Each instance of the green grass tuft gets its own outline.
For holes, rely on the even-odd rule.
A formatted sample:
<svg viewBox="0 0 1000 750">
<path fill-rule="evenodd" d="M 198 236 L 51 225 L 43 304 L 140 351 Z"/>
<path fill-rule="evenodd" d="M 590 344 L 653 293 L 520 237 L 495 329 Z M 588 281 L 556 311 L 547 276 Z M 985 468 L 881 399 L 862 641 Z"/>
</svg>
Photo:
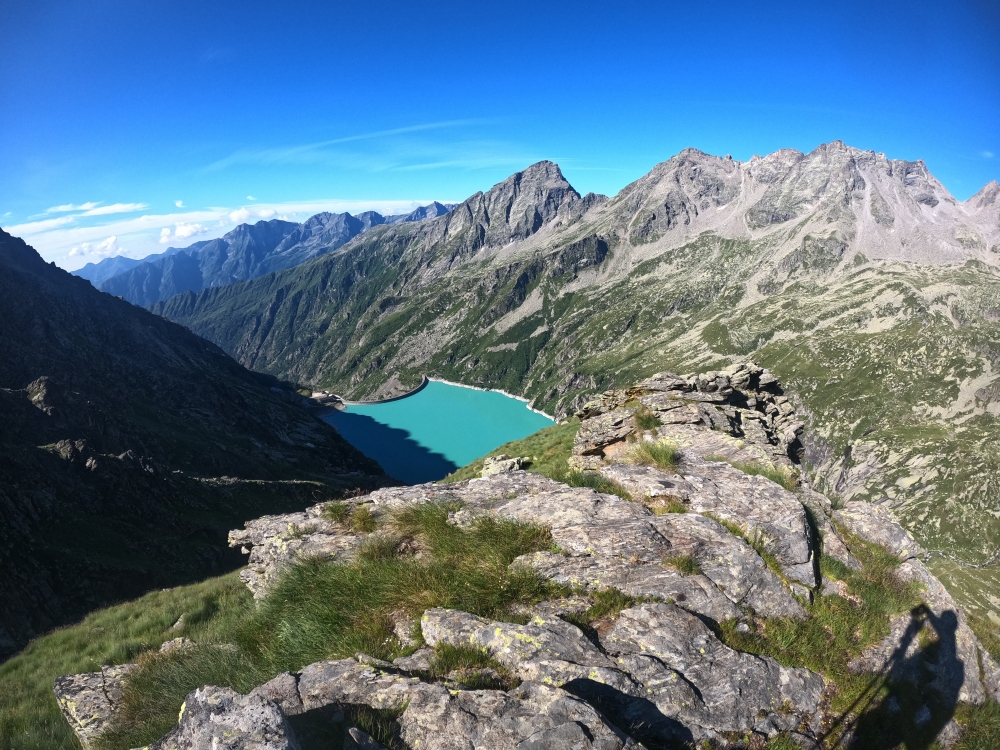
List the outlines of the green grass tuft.
<svg viewBox="0 0 1000 750">
<path fill-rule="evenodd" d="M 588 487 L 605 494 L 612 494 L 627 500 L 632 501 L 631 494 L 618 482 L 604 476 L 598 472 L 588 471 L 570 471 L 558 479 L 572 487 Z"/>
<path fill-rule="evenodd" d="M 677 571 L 686 575 L 696 575 L 702 572 L 699 564 L 695 558 L 689 555 L 677 555 L 667 557 L 662 560 L 663 565 L 676 569 Z"/>
<path fill-rule="evenodd" d="M 636 464 L 654 466 L 662 470 L 675 471 L 680 461 L 680 456 L 676 446 L 667 441 L 650 442 L 646 441 L 638 441 L 629 451 L 627 456 L 629 461 Z"/>
<path fill-rule="evenodd" d="M 350 519 L 351 527 L 355 532 L 362 533 L 370 533 L 375 531 L 377 527 L 377 522 L 375 517 L 368 506 L 360 506 L 351 514 Z"/>
<path fill-rule="evenodd" d="M 506 443 L 486 455 L 493 456 L 502 454 L 530 457 L 526 470 L 557 480 L 568 472 L 567 460 L 571 455 L 575 437 L 580 427 L 580 420 L 573 418 L 564 423 L 557 424 L 543 429 L 523 439 Z M 440 483 L 455 482 L 479 477 L 483 466 L 483 458 L 479 458 L 441 480 Z"/>
<path fill-rule="evenodd" d="M 343 502 L 338 501 L 328 504 L 323 511 L 323 517 L 334 523 L 341 524 L 345 524 L 348 520 L 350 512 L 349 506 Z"/>
<path fill-rule="evenodd" d="M 509 568 L 517 556 L 553 547 L 547 529 L 492 517 L 478 518 L 469 529 L 448 524 L 449 506 L 425 504 L 406 507 L 386 520 L 387 530 L 368 539 L 356 560 L 345 565 L 312 559 L 290 569 L 257 608 L 247 595 L 208 618 L 219 618 L 219 625 L 206 634 L 203 643 L 233 644 L 228 649 L 204 645 L 192 650 L 168 655 L 150 654 L 141 658 L 141 668 L 127 684 L 118 726 L 100 745 L 105 750 L 140 747 L 162 736 L 175 722 L 181 704 L 188 691 L 205 684 L 227 685 L 244 692 L 283 671 L 295 671 L 314 661 L 351 656 L 360 651 L 387 660 L 405 653 L 395 636 L 389 613 L 400 609 L 415 616 L 432 607 L 451 607 L 487 617 L 503 618 L 514 605 L 528 604 L 566 592 L 526 568 Z M 410 539 L 425 553 L 418 558 L 399 553 L 401 540 Z"/>
<path fill-rule="evenodd" d="M 799 478 L 797 473 L 790 469 L 759 463 L 749 462 L 726 461 L 732 466 L 751 476 L 762 476 L 774 482 L 788 491 L 793 491 L 799 486 Z"/>
<path fill-rule="evenodd" d="M 653 430 L 662 425 L 660 418 L 646 407 L 640 404 L 640 405 L 633 414 L 633 419 L 638 429 L 643 430 Z"/>
</svg>

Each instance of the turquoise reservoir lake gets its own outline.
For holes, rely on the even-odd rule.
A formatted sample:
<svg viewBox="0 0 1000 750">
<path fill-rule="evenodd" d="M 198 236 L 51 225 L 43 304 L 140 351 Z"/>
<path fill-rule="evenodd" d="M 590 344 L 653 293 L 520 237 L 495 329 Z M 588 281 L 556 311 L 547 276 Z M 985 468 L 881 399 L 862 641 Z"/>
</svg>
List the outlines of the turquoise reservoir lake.
<svg viewBox="0 0 1000 750">
<path fill-rule="evenodd" d="M 554 423 L 552 419 L 531 410 L 523 402 L 495 391 L 484 391 L 432 381 L 417 393 L 398 400 L 379 404 L 348 405 L 344 411 L 333 411 L 323 418 L 349 442 L 366 455 L 376 460 L 390 476 L 411 484 L 436 480 L 507 442 L 522 438 Z"/>
</svg>

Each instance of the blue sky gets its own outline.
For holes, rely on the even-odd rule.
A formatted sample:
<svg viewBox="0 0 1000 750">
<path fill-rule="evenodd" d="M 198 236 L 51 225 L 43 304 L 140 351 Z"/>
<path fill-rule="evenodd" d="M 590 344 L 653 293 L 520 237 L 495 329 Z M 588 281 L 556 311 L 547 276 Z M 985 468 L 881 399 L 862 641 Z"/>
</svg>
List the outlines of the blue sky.
<svg viewBox="0 0 1000 750">
<path fill-rule="evenodd" d="M 1000 9 L 996 2 L 691 3 L 643 2 L 364 3 L 71 0 L 0 3 L 0 225 L 24 237 L 47 258 L 71 269 L 119 252 L 135 257 L 219 235 L 241 221 L 282 216 L 297 220 L 323 209 L 398 212 L 431 200 L 459 201 L 539 159 L 554 159 L 577 189 L 612 194 L 686 146 L 743 160 L 787 146 L 804 151 L 834 139 L 903 159 L 922 159 L 954 195 L 963 200 L 1000 175 Z"/>
</svg>

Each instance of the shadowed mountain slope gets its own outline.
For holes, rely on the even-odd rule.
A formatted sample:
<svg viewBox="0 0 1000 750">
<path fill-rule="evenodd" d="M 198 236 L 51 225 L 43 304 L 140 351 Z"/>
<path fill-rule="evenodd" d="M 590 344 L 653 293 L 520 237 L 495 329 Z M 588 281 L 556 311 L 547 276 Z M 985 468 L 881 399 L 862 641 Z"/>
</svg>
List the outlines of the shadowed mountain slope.
<svg viewBox="0 0 1000 750">
<path fill-rule="evenodd" d="M 245 518 L 248 508 L 292 508 L 351 487 L 385 482 L 381 469 L 342 440 L 335 431 L 294 403 L 299 397 L 270 377 L 247 371 L 215 346 L 172 323 L 94 289 L 89 283 L 47 264 L 24 242 L 0 231 L 0 474 L 0 564 L 6 572 L 0 582 L 0 657 L 33 635 L 71 620 L 100 605 L 236 567 L 239 560 L 220 552 L 218 543 L 233 520 Z"/>
<path fill-rule="evenodd" d="M 780 376 L 810 427 L 805 456 L 821 486 L 844 498 L 889 501 L 923 543 L 978 563 L 1000 542 L 1000 468 L 994 447 L 1000 440 L 1000 188 L 993 182 L 964 203 L 954 199 L 920 162 L 905 162 L 833 142 L 806 154 L 787 149 L 743 163 L 688 148 L 610 198 L 578 195 L 553 164 L 544 161 L 465 201 L 444 216 L 416 224 L 376 227 L 326 257 L 253 282 L 177 296 L 154 309 L 217 343 L 247 366 L 358 398 L 391 395 L 387 383 L 417 384 L 421 373 L 517 392 L 553 414 L 568 414 L 593 393 L 666 368 L 681 371 L 719 367 L 750 356 Z M 1000 611 L 1000 600 L 989 604 L 979 593 L 1000 580 L 990 569 L 966 577 L 958 567 L 942 573 L 968 606 Z"/>
</svg>

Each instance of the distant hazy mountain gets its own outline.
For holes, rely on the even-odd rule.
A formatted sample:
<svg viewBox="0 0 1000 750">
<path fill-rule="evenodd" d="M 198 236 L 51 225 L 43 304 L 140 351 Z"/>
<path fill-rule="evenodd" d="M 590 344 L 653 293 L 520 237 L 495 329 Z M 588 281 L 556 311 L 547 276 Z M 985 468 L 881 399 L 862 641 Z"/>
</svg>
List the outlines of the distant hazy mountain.
<svg viewBox="0 0 1000 750">
<path fill-rule="evenodd" d="M 118 257 L 87 265 L 73 274 L 89 279 L 99 289 L 142 306 L 148 306 L 186 291 L 196 291 L 253 279 L 272 272 L 289 268 L 336 249 L 373 226 L 420 221 L 446 214 L 450 206 L 435 202 L 404 215 L 385 217 L 373 211 L 353 216 L 348 213 L 319 213 L 301 224 L 277 220 L 240 225 L 219 239 L 198 242 L 184 249 L 175 248 L 138 260 Z"/>
<path fill-rule="evenodd" d="M 417 208 L 413 212 L 403 215 L 396 215 L 385 217 L 384 223 L 388 224 L 392 224 L 421 221 L 425 219 L 434 218 L 445 214 L 459 204 L 442 204 L 436 201 L 429 205 Z"/>
<path fill-rule="evenodd" d="M 161 253 L 151 254 L 141 259 L 134 259 L 123 256 L 117 256 L 105 259 L 97 263 L 90 263 L 72 273 L 77 276 L 87 279 L 95 286 L 99 286 L 105 281 L 132 269 L 145 262 L 152 262 L 158 259 L 181 252 L 181 248 L 172 247 Z M 206 243 L 195 243 L 198 245 Z"/>
<path fill-rule="evenodd" d="M 553 163 L 535 164 L 436 219 L 374 228 L 321 259 L 250 283 L 178 296 L 154 309 L 216 342 L 247 366 L 357 398 L 386 393 L 393 382 L 412 387 L 424 374 L 516 392 L 555 415 L 566 415 L 593 393 L 665 370 L 693 372 L 752 358 L 778 375 L 809 424 L 806 458 L 817 484 L 836 496 L 889 502 L 924 544 L 978 562 L 992 553 L 1000 536 L 1000 218 L 1000 187 L 993 181 L 965 202 L 953 198 L 920 161 L 908 162 L 833 142 L 806 154 L 787 149 L 743 162 L 686 149 L 610 198 L 579 196 Z M 1000 590 L 1000 568 L 966 573 L 956 567 L 940 573 L 968 607 L 983 607 L 986 589 Z"/>
</svg>

